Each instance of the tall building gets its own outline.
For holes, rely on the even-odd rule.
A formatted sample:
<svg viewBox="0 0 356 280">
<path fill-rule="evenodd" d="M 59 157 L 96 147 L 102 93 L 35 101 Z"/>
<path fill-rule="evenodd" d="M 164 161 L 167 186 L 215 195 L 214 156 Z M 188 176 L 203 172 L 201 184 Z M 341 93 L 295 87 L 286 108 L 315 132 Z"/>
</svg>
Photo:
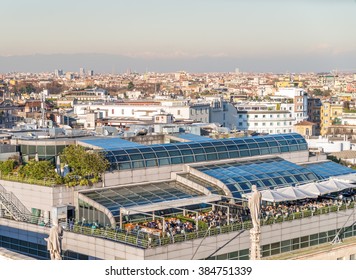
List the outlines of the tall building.
<svg viewBox="0 0 356 280">
<path fill-rule="evenodd" d="M 275 97 L 280 98 L 285 98 L 290 99 L 286 101 L 288 102 L 282 104 L 281 107 L 282 110 L 287 110 L 291 112 L 292 112 L 293 117 L 295 117 L 297 123 L 305 120 L 308 118 L 307 109 L 308 104 L 307 99 L 308 99 L 306 91 L 300 88 L 279 88 L 279 90 L 275 93 Z"/>
<path fill-rule="evenodd" d="M 54 73 L 56 78 L 58 78 L 62 76 L 63 76 L 64 73 L 63 70 L 59 69 L 55 69 Z"/>
<path fill-rule="evenodd" d="M 312 122 L 316 124 L 315 129 L 316 136 L 320 134 L 321 112 L 322 103 L 320 99 L 320 98 L 308 98 L 308 121 Z"/>
<path fill-rule="evenodd" d="M 341 121 L 340 117 L 342 116 L 343 110 L 343 103 L 341 102 L 334 102 L 326 101 L 322 103 L 321 110 L 320 134 L 323 136 L 327 134 L 328 128 L 334 124 L 338 124 L 340 122 L 341 125 Z"/>
<path fill-rule="evenodd" d="M 85 77 L 85 69 L 84 68 L 80 68 L 79 71 L 79 76 L 81 77 Z"/>
</svg>

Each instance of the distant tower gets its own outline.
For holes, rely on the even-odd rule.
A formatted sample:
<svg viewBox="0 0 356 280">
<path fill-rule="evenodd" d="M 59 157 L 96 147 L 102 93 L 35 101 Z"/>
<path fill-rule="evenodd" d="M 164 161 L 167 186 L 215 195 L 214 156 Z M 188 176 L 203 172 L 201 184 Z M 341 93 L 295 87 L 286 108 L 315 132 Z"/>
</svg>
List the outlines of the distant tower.
<svg viewBox="0 0 356 280">
<path fill-rule="evenodd" d="M 48 95 L 48 91 L 47 90 L 43 90 L 40 94 L 41 98 L 41 127 L 47 127 L 46 122 L 46 110 L 45 106 L 46 96 Z"/>
<path fill-rule="evenodd" d="M 93 77 L 94 75 L 94 71 L 92 70 L 90 70 L 86 73 L 88 73 L 88 76 Z"/>
<path fill-rule="evenodd" d="M 55 69 L 54 73 L 56 78 L 58 78 L 62 76 L 63 76 L 63 70 L 59 69 Z"/>
<path fill-rule="evenodd" d="M 86 76 L 85 75 L 85 69 L 84 68 L 80 68 L 79 72 L 79 76 L 82 77 Z"/>
</svg>

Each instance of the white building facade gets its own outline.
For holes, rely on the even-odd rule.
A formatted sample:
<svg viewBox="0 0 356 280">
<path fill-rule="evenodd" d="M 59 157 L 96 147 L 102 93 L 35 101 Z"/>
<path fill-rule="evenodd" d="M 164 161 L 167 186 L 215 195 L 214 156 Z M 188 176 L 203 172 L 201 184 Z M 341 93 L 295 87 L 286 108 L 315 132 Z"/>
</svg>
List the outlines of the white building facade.
<svg viewBox="0 0 356 280">
<path fill-rule="evenodd" d="M 268 110 L 252 110 L 248 111 L 237 111 L 237 129 L 240 130 L 247 131 L 245 130 L 255 131 L 259 133 L 266 133 L 270 134 L 287 133 L 294 132 L 294 128 L 295 120 L 292 115 L 289 111 L 284 111 L 280 110 L 276 111 Z"/>
</svg>

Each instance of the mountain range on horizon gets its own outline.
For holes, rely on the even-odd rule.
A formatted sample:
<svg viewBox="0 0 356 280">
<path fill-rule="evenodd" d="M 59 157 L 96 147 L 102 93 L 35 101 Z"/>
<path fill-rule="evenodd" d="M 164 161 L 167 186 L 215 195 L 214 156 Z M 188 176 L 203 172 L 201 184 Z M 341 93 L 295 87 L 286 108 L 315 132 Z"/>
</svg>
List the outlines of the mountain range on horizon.
<svg viewBox="0 0 356 280">
<path fill-rule="evenodd" d="M 0 56 L 0 73 L 19 72 L 52 72 L 56 69 L 61 69 L 66 72 L 78 72 L 82 67 L 88 70 L 94 70 L 95 73 L 109 73 L 120 74 L 129 71 L 141 73 L 148 72 L 168 72 L 185 71 L 195 73 L 218 72 L 234 72 L 237 67 L 242 72 L 268 72 L 279 73 L 326 72 L 333 70 L 356 72 L 356 67 L 353 63 L 356 59 L 350 59 L 350 54 L 341 54 L 332 56 L 324 54 L 315 55 L 293 56 L 286 56 L 280 55 L 257 57 L 244 57 L 240 58 L 225 56 L 217 57 L 201 56 L 193 57 L 147 58 L 108 54 L 38 54 L 30 55 Z"/>
</svg>

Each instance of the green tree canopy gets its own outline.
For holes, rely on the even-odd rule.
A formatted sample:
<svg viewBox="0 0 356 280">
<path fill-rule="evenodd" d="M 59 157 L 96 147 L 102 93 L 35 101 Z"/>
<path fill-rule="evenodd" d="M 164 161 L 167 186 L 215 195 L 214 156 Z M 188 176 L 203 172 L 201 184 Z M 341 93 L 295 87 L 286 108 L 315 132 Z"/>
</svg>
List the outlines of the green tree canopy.
<svg viewBox="0 0 356 280">
<path fill-rule="evenodd" d="M 127 89 L 130 91 L 134 89 L 135 87 L 133 82 L 131 80 L 128 84 Z"/>
<path fill-rule="evenodd" d="M 55 168 L 51 162 L 47 161 L 40 161 L 30 160 L 26 165 L 22 166 L 19 170 L 19 175 L 24 178 L 34 179 L 39 180 L 50 179 L 54 179 L 57 181 L 60 179 L 58 174 L 55 172 Z"/>
<path fill-rule="evenodd" d="M 103 155 L 92 151 L 86 151 L 84 147 L 74 145 L 70 145 L 64 149 L 61 155 L 60 155 L 62 163 L 67 164 L 70 169 L 70 173 L 66 176 L 74 177 L 82 179 L 93 179 L 97 180 L 103 172 L 105 172 L 109 166 L 108 162 Z"/>
<path fill-rule="evenodd" d="M 0 163 L 0 169 L 1 175 L 7 175 L 12 172 L 17 165 L 18 164 L 15 160 L 9 159 L 9 160 L 1 162 Z"/>
</svg>

